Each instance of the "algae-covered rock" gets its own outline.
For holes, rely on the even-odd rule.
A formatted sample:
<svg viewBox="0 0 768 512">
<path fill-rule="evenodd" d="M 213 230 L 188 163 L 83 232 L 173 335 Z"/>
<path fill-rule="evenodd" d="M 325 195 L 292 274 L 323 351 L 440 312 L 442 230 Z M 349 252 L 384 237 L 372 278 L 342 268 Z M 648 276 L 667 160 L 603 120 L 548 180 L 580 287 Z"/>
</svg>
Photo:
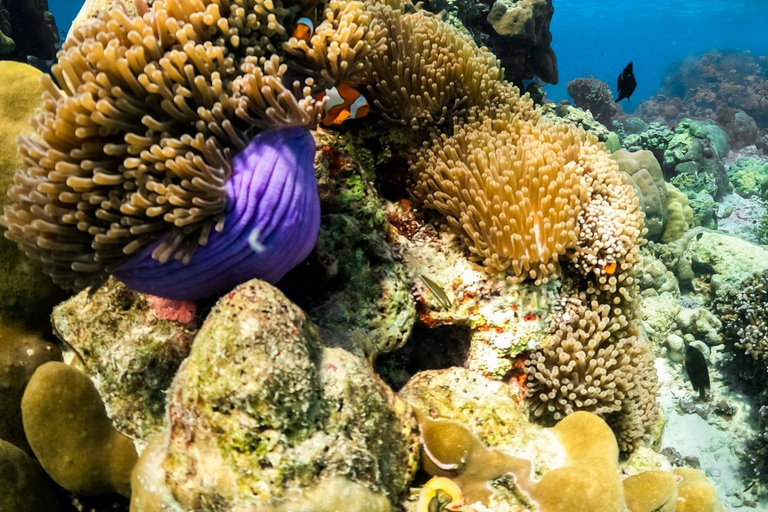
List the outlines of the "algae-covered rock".
<svg viewBox="0 0 768 512">
<path fill-rule="evenodd" d="M 0 412 L 0 438 L 15 445 L 30 454 L 32 453 L 23 430 L 21 411 L 21 401 L 26 386 L 36 369 L 47 361 L 61 361 L 61 351 L 56 345 L 45 340 L 36 332 L 31 332 L 19 324 L 0 325 Z"/>
<path fill-rule="evenodd" d="M 349 135 L 342 139 L 326 134 L 316 134 L 318 149 L 315 162 L 322 208 L 321 225 L 315 250 L 308 262 L 292 272 L 281 284 L 287 295 L 297 302 L 323 330 L 325 343 L 336 345 L 371 359 L 402 346 L 408 338 L 416 318 L 416 311 L 410 296 L 411 280 L 388 242 L 389 224 L 383 212 L 380 198 L 374 184 L 374 158 L 363 142 Z M 392 145 L 402 144 L 393 139 Z"/>
<path fill-rule="evenodd" d="M 740 157 L 732 164 L 728 168 L 728 174 L 732 185 L 735 191 L 740 195 L 744 197 L 758 196 L 768 199 L 768 191 L 764 185 L 768 179 L 768 163 L 755 158 Z"/>
<path fill-rule="evenodd" d="M 768 250 L 733 236 L 697 228 L 675 243 L 679 256 L 678 268 L 688 268 L 691 272 L 685 276 L 692 286 L 713 298 L 733 292 L 749 277 L 756 272 L 768 268 Z"/>
<path fill-rule="evenodd" d="M 666 186 L 669 199 L 667 214 L 667 222 L 666 227 L 661 239 L 665 243 L 673 242 L 681 237 L 690 229 L 694 226 L 694 218 L 692 209 L 690 208 L 687 196 L 673 185 L 667 183 Z"/>
<path fill-rule="evenodd" d="M 64 505 L 62 493 L 51 480 L 37 461 L 12 444 L 0 439 L 0 509 L 4 512 L 63 512 L 70 509 Z"/>
<path fill-rule="evenodd" d="M 16 140 L 19 135 L 31 135 L 34 131 L 27 121 L 41 105 L 42 88 L 39 81 L 42 73 L 32 66 L 12 61 L 0 61 L 0 76 L 4 77 L 0 85 L 0 178 L 0 213 L 8 201 L 7 193 L 13 182 L 14 172 L 23 166 L 22 156 L 17 152 Z M 41 314 L 46 316 L 54 304 L 66 296 L 42 271 L 39 265 L 28 258 L 9 240 L 0 237 L 0 320 L 28 322 L 30 328 L 39 328 L 47 322 L 41 322 Z"/>
<path fill-rule="evenodd" d="M 395 503 L 404 493 L 415 471 L 418 442 L 415 419 L 410 409 L 373 372 L 367 361 L 340 348 L 323 347 L 317 329 L 300 309 L 285 298 L 276 288 L 255 279 L 239 286 L 217 303 L 195 338 L 190 356 L 184 361 L 169 392 L 167 430 L 147 463 L 161 469 L 159 473 L 140 467 L 136 474 L 160 474 L 163 479 L 148 479 L 154 488 L 139 490 L 149 504 L 158 501 L 200 511 L 271 509 L 300 490 L 310 492 L 328 478 L 341 477 Z M 135 511 L 152 510 L 151 505 Z"/>
<path fill-rule="evenodd" d="M 559 454 L 558 450 L 552 448 L 552 439 L 542 434 L 543 428 L 531 423 L 522 404 L 523 391 L 514 381 L 510 384 L 484 376 L 480 373 L 463 368 L 455 367 L 450 369 L 423 371 L 415 375 L 399 392 L 399 396 L 421 411 L 431 419 L 454 420 L 466 425 L 486 445 L 510 454 L 527 452 L 538 454 L 533 462 L 535 467 L 546 468 L 548 463 L 555 462 Z"/>
<path fill-rule="evenodd" d="M 115 430 L 107 416 L 103 403 L 93 384 L 86 375 L 60 362 L 49 362 L 37 368 L 27 387 L 22 400 L 22 409 L 24 429 L 34 454 L 54 481 L 66 489 L 78 494 L 93 495 L 117 492 L 125 496 L 130 496 L 130 475 L 137 458 L 136 451 L 132 441 Z"/>
<path fill-rule="evenodd" d="M 568 105 L 559 105 L 545 104 L 538 107 L 542 113 L 542 119 L 551 122 L 562 122 L 580 127 L 596 136 L 599 140 L 604 142 L 608 139 L 610 132 L 603 124 L 596 120 L 590 111 Z"/>
<path fill-rule="evenodd" d="M 625 150 L 618 150 L 610 156 L 617 162 L 620 171 L 627 175 L 638 193 L 645 216 L 645 226 L 648 230 L 646 237 L 651 240 L 659 238 L 664 232 L 669 199 L 661 167 L 651 151 L 643 150 L 630 153 Z"/>
<path fill-rule="evenodd" d="M 704 191 L 717 199 L 723 196 L 730 188 L 726 171 L 721 159 L 728 153 L 727 135 L 717 126 L 687 119 L 683 119 L 675 129 L 675 133 L 664 152 L 662 163 L 662 167 L 666 174 L 671 177 L 671 183 L 684 192 L 689 195 Z"/>
<path fill-rule="evenodd" d="M 118 281 L 111 279 L 95 291 L 85 290 L 56 307 L 51 315 L 55 332 L 78 356 L 85 370 L 94 380 L 116 428 L 130 437 L 143 439 L 162 428 L 165 420 L 165 394 L 182 360 L 187 356 L 196 330 L 194 303 L 171 301 L 133 291 Z"/>
</svg>

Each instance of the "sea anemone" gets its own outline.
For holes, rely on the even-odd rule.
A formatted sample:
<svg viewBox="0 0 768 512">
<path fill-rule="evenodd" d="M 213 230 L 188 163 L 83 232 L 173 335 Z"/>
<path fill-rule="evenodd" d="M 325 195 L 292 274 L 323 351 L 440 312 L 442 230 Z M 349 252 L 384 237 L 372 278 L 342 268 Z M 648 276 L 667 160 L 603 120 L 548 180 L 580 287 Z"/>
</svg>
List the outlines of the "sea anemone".
<svg viewBox="0 0 768 512">
<path fill-rule="evenodd" d="M 193 299 L 214 294 L 231 288 L 243 281 L 256 277 L 269 282 L 276 282 L 310 253 L 316 241 L 320 222 L 320 207 L 314 170 L 315 141 L 308 131 L 298 128 L 283 128 L 262 132 L 253 139 L 245 149 L 233 158 L 231 177 L 225 182 L 227 206 L 223 222 L 227 229 L 212 232 L 207 243 L 199 248 L 188 263 L 176 260 L 163 263 L 152 255 L 159 249 L 163 250 L 163 242 L 159 240 L 143 249 L 141 253 L 114 270 L 113 274 L 132 289 L 173 299 Z"/>
<path fill-rule="evenodd" d="M 27 255 L 42 262 L 46 273 L 64 288 L 78 289 L 100 282 L 113 271 L 133 287 L 171 297 L 191 299 L 223 290 L 255 276 L 275 281 L 308 254 L 320 224 L 312 161 L 314 144 L 308 130 L 316 124 L 324 105 L 312 98 L 312 79 L 291 81 L 285 76 L 287 69 L 268 38 L 288 38 L 281 23 L 287 12 L 279 3 L 239 0 L 218 2 L 158 0 L 149 9 L 142 3 L 139 16 L 131 17 L 119 6 L 77 29 L 65 43 L 52 70 L 56 81 L 44 75 L 43 109 L 32 120 L 36 135 L 19 139 L 26 169 L 17 172 L 10 193 L 11 201 L 0 220 L 7 229 L 5 236 L 16 243 Z M 255 228 L 258 232 L 254 251 L 246 248 Z M 260 131 L 294 126 L 259 137 Z"/>
</svg>

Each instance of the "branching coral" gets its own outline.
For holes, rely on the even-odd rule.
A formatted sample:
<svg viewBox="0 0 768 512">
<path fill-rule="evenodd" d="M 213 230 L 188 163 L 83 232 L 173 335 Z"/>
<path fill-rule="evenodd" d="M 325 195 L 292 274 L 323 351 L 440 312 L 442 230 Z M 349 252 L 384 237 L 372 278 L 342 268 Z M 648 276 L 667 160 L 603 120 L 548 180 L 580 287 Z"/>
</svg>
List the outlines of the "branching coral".
<svg viewBox="0 0 768 512">
<path fill-rule="evenodd" d="M 13 202 L 0 220 L 9 230 L 5 233 L 28 255 L 43 262 L 55 282 L 76 289 L 97 280 L 151 242 L 163 238 L 152 255 L 163 262 L 173 258 L 189 261 L 197 246 L 206 244 L 212 230 L 222 231 L 227 200 L 225 183 L 232 173 L 231 159 L 257 131 L 274 126 L 312 126 L 323 107 L 311 97 L 311 78 L 303 88 L 299 82 L 285 86 L 287 68 L 266 41 L 286 33 L 281 21 L 289 12 L 273 1 L 157 0 L 141 17 L 129 18 L 124 10 L 114 9 L 78 29 L 64 45 L 53 71 L 57 84 L 45 77 L 44 109 L 34 120 L 38 136 L 21 139 L 20 146 L 27 169 L 18 173 L 11 194 Z"/>
</svg>

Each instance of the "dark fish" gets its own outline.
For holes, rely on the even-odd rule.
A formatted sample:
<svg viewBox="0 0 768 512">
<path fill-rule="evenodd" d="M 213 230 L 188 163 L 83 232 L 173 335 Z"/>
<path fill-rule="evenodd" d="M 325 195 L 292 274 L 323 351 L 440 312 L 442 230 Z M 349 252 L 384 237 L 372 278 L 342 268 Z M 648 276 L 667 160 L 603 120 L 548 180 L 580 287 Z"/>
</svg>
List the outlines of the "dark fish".
<svg viewBox="0 0 768 512">
<path fill-rule="evenodd" d="M 419 277 L 433 294 L 442 307 L 446 309 L 450 308 L 453 305 L 450 299 L 447 295 L 442 287 L 430 279 L 425 276 L 420 274 Z"/>
<path fill-rule="evenodd" d="M 636 88 L 637 84 L 633 71 L 633 62 L 629 62 L 629 63 L 618 77 L 618 81 L 617 88 L 619 95 L 615 102 L 620 101 L 625 98 L 629 100 L 629 97 L 632 95 Z"/>
<path fill-rule="evenodd" d="M 706 358 L 702 352 L 692 345 L 688 345 L 686 349 L 685 362 L 685 367 L 694 390 L 699 392 L 699 400 L 707 400 L 707 393 L 710 388 L 710 382 Z"/>
</svg>

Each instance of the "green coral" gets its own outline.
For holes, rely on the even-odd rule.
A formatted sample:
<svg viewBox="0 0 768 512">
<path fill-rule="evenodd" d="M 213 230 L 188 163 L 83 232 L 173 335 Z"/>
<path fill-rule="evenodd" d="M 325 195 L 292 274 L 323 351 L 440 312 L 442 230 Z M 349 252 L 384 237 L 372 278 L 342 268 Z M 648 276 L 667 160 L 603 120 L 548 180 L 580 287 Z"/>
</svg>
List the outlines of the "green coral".
<svg viewBox="0 0 768 512">
<path fill-rule="evenodd" d="M 727 174 L 721 160 L 728 151 L 727 137 L 719 127 L 685 118 L 677 125 L 673 136 L 663 154 L 662 167 L 667 175 L 672 176 L 671 183 L 690 196 L 703 191 L 718 199 L 730 189 Z"/>
<path fill-rule="evenodd" d="M 45 470 L 59 485 L 75 493 L 87 495 L 94 495 L 118 492 L 125 496 L 130 496 L 130 475 L 137 458 L 136 450 L 132 441 L 114 429 L 96 388 L 86 375 L 60 362 L 48 362 L 38 368 L 29 383 L 22 399 L 22 409 L 24 429 L 33 452 Z"/>
<path fill-rule="evenodd" d="M 596 136 L 599 140 L 603 142 L 607 141 L 611 132 L 602 124 L 595 119 L 590 111 L 569 105 L 559 105 L 546 104 L 536 107 L 541 111 L 543 120 L 548 120 L 554 122 L 562 122 L 581 127 L 586 131 Z"/>
<path fill-rule="evenodd" d="M 728 167 L 729 179 L 735 191 L 744 197 L 759 196 L 764 199 L 768 199 L 768 164 L 755 158 L 741 157 Z"/>
</svg>

